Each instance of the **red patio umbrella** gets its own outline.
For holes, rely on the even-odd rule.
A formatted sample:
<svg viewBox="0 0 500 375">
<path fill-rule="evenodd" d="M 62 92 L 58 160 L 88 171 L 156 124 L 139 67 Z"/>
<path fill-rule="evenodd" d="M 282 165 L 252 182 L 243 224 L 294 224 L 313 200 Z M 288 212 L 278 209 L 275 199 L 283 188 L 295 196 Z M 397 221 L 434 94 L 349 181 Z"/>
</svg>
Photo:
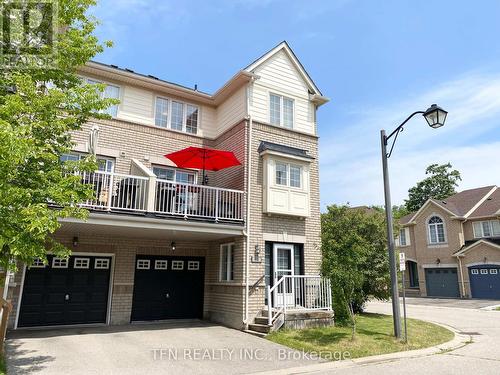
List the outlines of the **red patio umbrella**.
<svg viewBox="0 0 500 375">
<path fill-rule="evenodd" d="M 194 147 L 189 147 L 182 150 L 171 153 L 163 156 L 169 159 L 181 168 L 194 168 L 203 170 L 203 184 L 205 184 L 205 170 L 217 171 L 220 170 L 241 164 L 235 156 L 233 152 L 213 149 Z"/>
</svg>

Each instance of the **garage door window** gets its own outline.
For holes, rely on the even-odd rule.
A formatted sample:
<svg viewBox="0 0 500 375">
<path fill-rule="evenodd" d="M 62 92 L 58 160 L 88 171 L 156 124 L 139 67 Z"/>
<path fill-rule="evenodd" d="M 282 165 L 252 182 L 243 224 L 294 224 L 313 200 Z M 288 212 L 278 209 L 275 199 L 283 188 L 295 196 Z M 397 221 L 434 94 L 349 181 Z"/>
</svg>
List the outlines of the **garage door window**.
<svg viewBox="0 0 500 375">
<path fill-rule="evenodd" d="M 74 261 L 74 268 L 77 269 L 88 269 L 89 267 L 90 259 L 88 258 L 75 258 Z"/>
<path fill-rule="evenodd" d="M 490 269 L 490 274 L 496 274 L 494 275 L 498 274 L 498 270 L 496 269 Z"/>
<path fill-rule="evenodd" d="M 167 268 L 167 260 L 155 260 L 155 269 L 160 270 L 166 270 Z"/>
<path fill-rule="evenodd" d="M 199 270 L 199 261 L 189 261 L 188 264 L 188 270 L 193 270 L 191 271 Z"/>
<path fill-rule="evenodd" d="M 176 260 L 172 261 L 172 270 L 183 270 L 184 268 L 184 261 L 183 261 Z"/>
<path fill-rule="evenodd" d="M 109 259 L 95 259 L 95 263 L 94 268 L 97 269 L 108 269 L 109 267 Z"/>
<path fill-rule="evenodd" d="M 150 260 L 137 260 L 137 269 L 150 269 Z"/>
<path fill-rule="evenodd" d="M 66 258 L 53 258 L 52 264 L 52 268 L 68 268 L 68 259 Z"/>
<path fill-rule="evenodd" d="M 479 274 L 479 271 L 476 269 L 472 269 L 471 272 L 474 276 L 475 275 Z"/>
<path fill-rule="evenodd" d="M 33 262 L 30 268 L 44 268 L 45 266 L 45 265 L 42 259 L 38 258 L 36 258 Z"/>
<path fill-rule="evenodd" d="M 488 269 L 481 269 L 480 272 L 482 275 L 488 274 Z"/>
</svg>

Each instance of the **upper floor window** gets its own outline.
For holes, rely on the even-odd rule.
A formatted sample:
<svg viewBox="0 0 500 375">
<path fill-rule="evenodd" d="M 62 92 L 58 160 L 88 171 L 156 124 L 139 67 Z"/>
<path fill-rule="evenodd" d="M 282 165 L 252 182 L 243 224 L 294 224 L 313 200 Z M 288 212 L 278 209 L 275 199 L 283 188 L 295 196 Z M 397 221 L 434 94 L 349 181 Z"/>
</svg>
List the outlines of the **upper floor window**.
<svg viewBox="0 0 500 375">
<path fill-rule="evenodd" d="M 270 123 L 274 125 L 282 126 L 288 128 L 293 128 L 294 116 L 294 100 L 283 96 L 270 93 Z"/>
<path fill-rule="evenodd" d="M 157 97 L 155 105 L 155 125 L 166 128 L 179 131 L 184 131 L 191 134 L 197 134 L 198 123 L 199 119 L 199 109 L 197 106 L 161 97 Z"/>
<path fill-rule="evenodd" d="M 495 237 L 500 236 L 500 220 L 491 220 L 489 221 L 482 221 L 474 222 L 473 224 L 474 238 L 491 237 Z"/>
<path fill-rule="evenodd" d="M 403 229 L 400 229 L 399 238 L 399 245 L 402 246 L 407 246 L 406 233 L 406 232 L 405 228 L 401 228 Z"/>
<path fill-rule="evenodd" d="M 113 172 L 114 170 L 114 159 L 98 156 L 97 157 L 98 171 L 105 172 Z M 62 154 L 59 159 L 63 162 L 68 161 L 77 161 L 87 156 L 84 154 L 75 153 L 71 153 L 69 154 Z"/>
<path fill-rule="evenodd" d="M 120 98 L 120 88 L 117 86 L 109 84 L 106 84 L 104 91 L 100 93 L 101 98 L 105 98 L 118 99 Z M 108 114 L 114 118 L 117 116 L 118 108 L 118 104 L 114 104 L 101 112 Z M 100 84 L 104 82 L 96 80 L 87 78 L 86 81 L 89 84 Z"/>
<path fill-rule="evenodd" d="M 437 216 L 432 216 L 428 221 L 429 244 L 433 244 L 446 243 L 445 229 L 443 220 Z"/>
<path fill-rule="evenodd" d="M 275 172 L 276 174 L 276 184 L 286 186 L 299 188 L 301 187 L 302 171 L 302 167 L 292 164 L 284 163 L 280 162 L 276 162 Z"/>
<path fill-rule="evenodd" d="M 176 182 L 193 184 L 196 183 L 196 173 L 194 172 L 181 170 L 173 168 L 162 167 L 158 167 L 154 166 L 153 169 L 153 173 L 160 179 Z"/>
</svg>

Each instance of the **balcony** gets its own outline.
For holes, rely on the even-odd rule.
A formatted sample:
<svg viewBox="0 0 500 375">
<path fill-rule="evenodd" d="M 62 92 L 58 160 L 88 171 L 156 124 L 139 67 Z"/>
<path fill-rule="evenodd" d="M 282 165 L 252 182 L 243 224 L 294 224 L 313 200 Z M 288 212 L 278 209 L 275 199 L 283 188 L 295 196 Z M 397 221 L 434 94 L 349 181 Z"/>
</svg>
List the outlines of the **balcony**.
<svg viewBox="0 0 500 375">
<path fill-rule="evenodd" d="M 241 191 L 193 184 L 181 183 L 158 179 L 150 174 L 146 177 L 142 176 L 97 171 L 92 173 L 81 173 L 82 181 L 91 186 L 94 192 L 93 198 L 80 205 L 91 210 L 120 213 L 131 213 L 148 214 L 156 217 L 198 220 L 214 222 L 224 222 L 236 224 L 244 223 L 244 199 L 245 193 Z"/>
</svg>

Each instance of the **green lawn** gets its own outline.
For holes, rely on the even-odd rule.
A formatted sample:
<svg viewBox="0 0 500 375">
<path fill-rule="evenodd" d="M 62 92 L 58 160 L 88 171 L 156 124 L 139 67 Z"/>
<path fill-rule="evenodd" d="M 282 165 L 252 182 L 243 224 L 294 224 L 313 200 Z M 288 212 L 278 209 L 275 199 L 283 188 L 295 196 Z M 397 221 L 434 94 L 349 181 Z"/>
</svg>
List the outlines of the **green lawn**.
<svg viewBox="0 0 500 375">
<path fill-rule="evenodd" d="M 357 332 L 355 340 L 351 341 L 351 327 L 337 327 L 315 328 L 300 330 L 282 330 L 271 333 L 266 337 L 272 341 L 296 349 L 310 352 L 321 353 L 322 357 L 329 359 L 338 359 L 338 353 L 349 352 L 343 359 L 354 358 L 424 348 L 440 344 L 451 340 L 454 336 L 453 332 L 439 326 L 419 320 L 408 319 L 408 344 L 398 342 L 392 335 L 393 326 L 391 316 L 376 314 L 363 314 L 358 317 Z"/>
<path fill-rule="evenodd" d="M 5 360 L 3 354 L 0 353 L 0 375 L 2 375 L 6 374 L 6 367 Z"/>
<path fill-rule="evenodd" d="M 498 307 L 496 307 L 495 310 L 500 311 L 500 306 Z"/>
</svg>

